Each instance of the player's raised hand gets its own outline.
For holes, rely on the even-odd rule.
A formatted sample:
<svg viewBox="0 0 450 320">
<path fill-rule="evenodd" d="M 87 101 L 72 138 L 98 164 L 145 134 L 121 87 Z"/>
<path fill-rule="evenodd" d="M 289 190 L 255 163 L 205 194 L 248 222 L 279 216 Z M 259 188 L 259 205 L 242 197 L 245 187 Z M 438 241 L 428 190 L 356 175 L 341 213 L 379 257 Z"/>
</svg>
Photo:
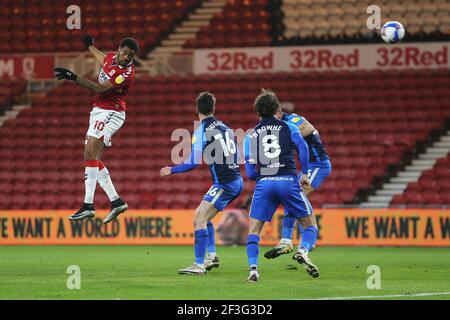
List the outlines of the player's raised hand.
<svg viewBox="0 0 450 320">
<path fill-rule="evenodd" d="M 76 81 L 77 77 L 78 77 L 76 74 L 69 70 L 64 68 L 60 68 L 58 67 L 53 70 L 56 72 L 55 77 L 59 80 L 68 79 L 66 80 Z"/>
<path fill-rule="evenodd" d="M 300 181 L 300 185 L 303 191 L 305 191 L 309 189 L 311 185 L 310 186 L 310 181 L 307 174 L 302 174 L 301 177 Z"/>
<path fill-rule="evenodd" d="M 88 50 L 89 48 L 89 47 L 93 45 L 94 41 L 94 38 L 93 37 L 89 35 L 85 35 L 83 38 L 83 42 Z"/>
<path fill-rule="evenodd" d="M 172 174 L 171 169 L 171 167 L 165 166 L 167 167 L 163 167 L 160 171 L 160 176 L 163 177 L 168 176 Z"/>
</svg>

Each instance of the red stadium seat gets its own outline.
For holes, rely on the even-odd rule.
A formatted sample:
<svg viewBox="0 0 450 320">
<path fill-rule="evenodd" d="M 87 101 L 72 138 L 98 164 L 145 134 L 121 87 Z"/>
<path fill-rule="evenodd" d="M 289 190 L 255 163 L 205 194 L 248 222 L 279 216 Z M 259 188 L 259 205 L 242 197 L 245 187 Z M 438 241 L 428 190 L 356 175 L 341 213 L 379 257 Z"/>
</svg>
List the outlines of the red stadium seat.
<svg viewBox="0 0 450 320">
<path fill-rule="evenodd" d="M 384 176 L 388 163 L 399 164 L 405 151 L 413 152 L 415 140 L 426 138 L 432 129 L 440 129 L 449 101 L 440 94 L 447 86 L 448 71 L 426 73 L 427 88 L 434 91 L 432 100 L 429 92 L 409 98 L 411 89 L 419 89 L 424 81 L 421 76 L 412 76 L 409 71 L 388 72 L 357 72 L 296 73 L 201 76 L 164 76 L 139 78 L 130 97 L 126 124 L 113 139 L 113 148 L 106 150 L 102 156 L 117 189 L 132 208 L 194 208 L 211 185 L 210 173 L 205 166 L 190 173 L 161 180 L 158 174 L 161 167 L 170 164 L 171 149 L 177 144 L 169 140 L 173 130 L 183 127 L 192 132 L 195 115 L 191 107 L 199 90 L 212 90 L 221 102 L 216 115 L 232 127 L 246 129 L 253 127 L 257 119 L 251 106 L 255 97 L 254 87 L 269 86 L 285 100 L 294 102 L 299 112 L 312 122 L 319 131 L 331 158 L 333 171 L 322 186 L 312 194 L 310 199 L 314 206 L 352 202 L 360 189 L 369 189 L 374 177 Z M 5 208 L 16 207 L 27 209 L 54 208 L 76 210 L 84 194 L 83 145 L 91 96 L 71 83 L 52 89 L 48 96 L 33 104 L 32 108 L 22 111 L 18 118 L 5 122 L 0 129 L 0 188 Z M 392 205 L 434 205 L 449 202 L 446 194 L 450 192 L 450 156 L 437 161 L 435 168 L 424 173 L 417 184 L 409 185 L 405 193 L 393 198 Z M 370 88 L 385 88 L 378 82 L 387 78 L 387 74 L 396 78 L 388 84 L 400 92 L 396 98 L 388 101 L 376 94 L 372 94 Z M 110 202 L 98 186 L 96 198 L 97 205 L 107 208 Z M 251 195 L 254 184 L 245 180 L 245 195 Z M 353 94 L 352 83 L 361 90 L 361 94 Z M 399 80 L 406 80 L 407 87 L 396 85 Z M 244 199 L 244 195 L 235 201 L 240 204 Z M 168 118 L 167 114 L 178 114 Z"/>
<path fill-rule="evenodd" d="M 143 57 L 148 53 L 148 48 L 156 45 L 159 35 L 170 31 L 176 26 L 183 13 L 199 6 L 200 1 L 196 0 L 187 1 L 169 0 L 156 4 L 133 1 L 128 4 L 118 2 L 113 4 L 100 2 L 98 6 L 87 0 L 81 0 L 76 3 L 81 7 L 82 15 L 83 32 L 76 30 L 67 30 L 66 25 L 66 14 L 67 4 L 63 1 L 56 1 L 46 5 L 39 3 L 30 6 L 28 2 L 20 1 L 14 1 L 14 10 L 1 16 L 0 26 L 4 31 L 14 27 L 14 38 L 18 40 L 8 45 L 9 41 L 0 40 L 0 53 L 21 53 L 67 51 L 83 51 L 84 47 L 80 40 L 82 35 L 86 32 L 92 34 L 101 48 L 105 50 L 112 50 L 116 48 L 119 42 L 125 35 L 129 35 L 139 40 L 142 51 L 138 54 Z M 2 14 L 5 9 L 9 5 L 2 5 Z M 102 26 L 100 33 L 98 26 Z M 153 35 L 148 30 L 153 30 Z"/>
</svg>

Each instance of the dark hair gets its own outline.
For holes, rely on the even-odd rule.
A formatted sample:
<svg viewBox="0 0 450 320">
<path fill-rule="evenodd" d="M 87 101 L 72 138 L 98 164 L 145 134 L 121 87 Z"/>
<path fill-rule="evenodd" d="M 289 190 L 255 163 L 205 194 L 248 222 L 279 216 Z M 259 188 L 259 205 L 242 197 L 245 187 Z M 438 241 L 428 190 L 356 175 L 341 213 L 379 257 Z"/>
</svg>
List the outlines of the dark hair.
<svg viewBox="0 0 450 320">
<path fill-rule="evenodd" d="M 135 39 L 131 38 L 126 38 L 122 40 L 120 44 L 120 48 L 127 47 L 134 51 L 136 54 L 139 50 L 139 45 L 137 41 Z"/>
<path fill-rule="evenodd" d="M 214 110 L 216 99 L 214 95 L 212 93 L 208 92 L 201 92 L 198 96 L 196 100 L 197 109 L 200 114 L 206 115 L 211 114 Z"/>
<path fill-rule="evenodd" d="M 254 106 L 256 111 L 259 115 L 260 117 L 265 118 L 269 118 L 275 115 L 276 112 L 280 109 L 279 102 L 279 101 L 274 92 L 270 90 L 261 89 L 261 92 L 255 100 Z"/>
</svg>

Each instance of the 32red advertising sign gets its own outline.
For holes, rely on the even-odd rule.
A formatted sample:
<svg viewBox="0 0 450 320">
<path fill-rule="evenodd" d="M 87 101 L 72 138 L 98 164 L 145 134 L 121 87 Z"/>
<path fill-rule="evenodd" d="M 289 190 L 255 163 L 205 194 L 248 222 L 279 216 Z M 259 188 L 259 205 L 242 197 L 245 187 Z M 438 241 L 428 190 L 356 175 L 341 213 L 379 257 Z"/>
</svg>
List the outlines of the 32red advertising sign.
<svg viewBox="0 0 450 320">
<path fill-rule="evenodd" d="M 237 73 L 311 71 L 340 70 L 357 70 L 423 68 L 446 68 L 450 67 L 449 50 L 449 42 L 438 42 L 434 43 L 423 43 L 388 45 L 384 44 L 319 46 L 243 48 L 223 49 L 202 49 L 194 51 L 194 74 Z"/>
</svg>

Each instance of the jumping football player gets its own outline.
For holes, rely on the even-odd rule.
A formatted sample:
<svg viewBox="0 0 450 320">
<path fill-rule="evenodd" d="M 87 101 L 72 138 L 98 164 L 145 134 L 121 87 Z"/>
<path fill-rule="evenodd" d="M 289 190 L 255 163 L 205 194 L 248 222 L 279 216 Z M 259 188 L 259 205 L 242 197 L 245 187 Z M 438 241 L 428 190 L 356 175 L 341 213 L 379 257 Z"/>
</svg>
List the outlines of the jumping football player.
<svg viewBox="0 0 450 320">
<path fill-rule="evenodd" d="M 265 222 L 270 222 L 278 206 L 282 203 L 286 210 L 284 214 L 295 218 L 305 229 L 300 247 L 293 257 L 297 262 L 303 265 L 308 273 L 313 277 L 319 277 L 319 270 L 308 257 L 309 252 L 316 242 L 318 230 L 311 205 L 300 187 L 307 189 L 310 185 L 308 174 L 309 151 L 308 146 L 302 137 L 297 126 L 274 117 L 280 108 L 277 97 L 272 91 L 262 90 L 261 94 L 255 99 L 255 108 L 261 120 L 257 125 L 246 137 L 244 141 L 245 151 L 245 167 L 247 176 L 251 179 L 257 180 L 255 187 L 250 213 L 249 233 L 247 241 L 247 252 L 250 274 L 247 280 L 251 282 L 259 281 L 258 262 L 260 234 Z M 294 155 L 294 151 L 297 151 L 302 171 L 299 182 Z"/>
<path fill-rule="evenodd" d="M 283 109 L 277 112 L 276 117 L 282 121 L 286 121 L 295 125 L 298 127 L 302 136 L 308 145 L 309 149 L 309 169 L 308 173 L 311 184 L 308 189 L 303 189 L 305 196 L 309 196 L 313 191 L 317 190 L 320 186 L 330 174 L 332 169 L 330 159 L 322 142 L 319 133 L 312 124 L 305 119 L 305 118 L 294 113 L 288 114 L 282 111 L 288 111 Z M 293 251 L 292 237 L 295 223 L 295 219 L 289 215 L 285 215 L 282 224 L 282 237 L 279 243 L 273 248 L 263 255 L 268 259 L 273 259 L 283 254 L 287 254 Z M 299 233 L 303 235 L 303 228 L 298 223 Z M 288 110 L 292 112 L 294 110 Z"/>
<path fill-rule="evenodd" d="M 163 167 L 160 172 L 161 177 L 189 171 L 199 166 L 203 157 L 209 166 L 213 180 L 213 184 L 195 211 L 194 223 L 195 235 L 195 261 L 193 265 L 177 271 L 181 274 L 189 274 L 202 275 L 214 267 L 219 267 L 219 261 L 215 251 L 214 227 L 211 221 L 215 216 L 241 194 L 243 187 L 243 180 L 240 173 L 238 162 L 238 155 L 234 135 L 230 129 L 221 121 L 214 118 L 216 100 L 213 94 L 206 92 L 201 92 L 197 98 L 196 103 L 196 110 L 201 124 L 194 133 L 192 141 L 192 147 L 190 159 L 181 164 L 174 167 Z M 208 255 L 205 262 L 206 249 L 208 249 Z"/>
<path fill-rule="evenodd" d="M 70 220 L 79 220 L 95 217 L 94 200 L 95 189 L 97 181 L 103 188 L 111 202 L 111 210 L 103 221 L 105 224 L 117 218 L 117 216 L 127 210 L 128 206 L 118 195 L 111 180 L 108 170 L 100 158 L 104 149 L 111 146 L 111 138 L 122 126 L 125 120 L 126 102 L 127 93 L 134 80 L 134 71 L 133 59 L 139 48 L 137 41 L 131 38 L 126 38 L 122 40 L 117 51 L 105 55 L 93 45 L 94 39 L 90 36 L 85 36 L 83 41 L 89 51 L 102 66 L 97 82 L 91 81 L 64 68 L 55 68 L 57 80 L 67 79 L 75 82 L 79 85 L 97 93 L 93 102 L 93 108 L 90 114 L 89 126 L 86 136 L 84 156 L 85 164 L 85 194 L 84 203 L 78 211 L 69 217 Z"/>
</svg>

